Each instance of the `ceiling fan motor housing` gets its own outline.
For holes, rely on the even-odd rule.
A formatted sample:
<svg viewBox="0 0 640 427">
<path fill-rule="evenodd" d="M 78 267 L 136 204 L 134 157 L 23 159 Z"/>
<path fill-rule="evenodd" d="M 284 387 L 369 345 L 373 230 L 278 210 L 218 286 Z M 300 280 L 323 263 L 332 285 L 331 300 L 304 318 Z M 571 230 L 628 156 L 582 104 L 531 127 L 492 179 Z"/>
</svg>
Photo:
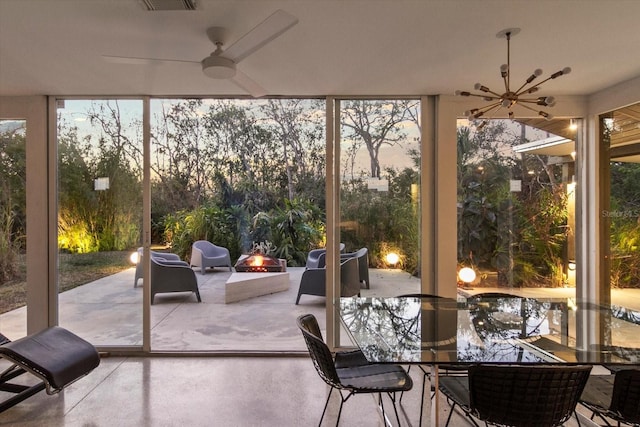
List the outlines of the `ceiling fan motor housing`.
<svg viewBox="0 0 640 427">
<path fill-rule="evenodd" d="M 236 73 L 236 66 L 233 60 L 217 55 L 211 55 L 201 61 L 203 73 L 210 78 L 219 79 L 227 79 L 233 77 Z"/>
</svg>

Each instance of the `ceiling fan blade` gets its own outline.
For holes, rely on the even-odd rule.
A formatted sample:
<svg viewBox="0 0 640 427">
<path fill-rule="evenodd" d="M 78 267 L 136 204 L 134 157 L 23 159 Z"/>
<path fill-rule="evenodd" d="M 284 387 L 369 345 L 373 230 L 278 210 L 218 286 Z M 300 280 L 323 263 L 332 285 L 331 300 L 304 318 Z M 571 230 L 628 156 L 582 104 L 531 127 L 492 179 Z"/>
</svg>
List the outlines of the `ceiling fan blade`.
<svg viewBox="0 0 640 427">
<path fill-rule="evenodd" d="M 222 55 L 223 56 L 232 60 L 237 63 L 249 55 L 262 47 L 298 23 L 298 19 L 294 16 L 282 10 L 278 10 L 263 21 L 226 49 Z"/>
<path fill-rule="evenodd" d="M 102 55 L 102 57 L 106 62 L 122 64 L 141 65 L 148 65 L 160 62 L 172 62 L 193 63 L 200 64 L 200 61 L 195 61 L 175 59 L 150 58 L 142 57 L 130 57 L 120 56 L 106 55 Z"/>
<path fill-rule="evenodd" d="M 243 89 L 250 94 L 255 98 L 259 98 L 267 95 L 267 91 L 256 82 L 240 70 L 236 70 L 236 73 L 230 80 L 238 86 Z"/>
</svg>

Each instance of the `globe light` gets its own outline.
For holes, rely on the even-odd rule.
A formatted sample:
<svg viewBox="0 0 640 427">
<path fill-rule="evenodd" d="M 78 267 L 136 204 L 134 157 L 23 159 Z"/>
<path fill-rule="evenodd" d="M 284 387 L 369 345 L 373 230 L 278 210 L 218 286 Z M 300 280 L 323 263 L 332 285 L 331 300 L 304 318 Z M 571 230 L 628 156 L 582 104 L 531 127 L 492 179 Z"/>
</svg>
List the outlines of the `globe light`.
<svg viewBox="0 0 640 427">
<path fill-rule="evenodd" d="M 463 267 L 458 273 L 458 276 L 461 281 L 467 284 L 471 283 L 472 282 L 476 279 L 476 275 L 475 271 L 471 268 L 467 267 Z"/>
<path fill-rule="evenodd" d="M 139 260 L 139 255 L 137 251 L 132 253 L 131 254 L 129 258 L 131 263 L 134 264 L 138 264 Z"/>
<path fill-rule="evenodd" d="M 394 266 L 399 262 L 399 255 L 395 253 L 391 252 L 387 254 L 385 259 L 386 259 L 387 264 L 388 264 L 393 267 Z"/>
</svg>

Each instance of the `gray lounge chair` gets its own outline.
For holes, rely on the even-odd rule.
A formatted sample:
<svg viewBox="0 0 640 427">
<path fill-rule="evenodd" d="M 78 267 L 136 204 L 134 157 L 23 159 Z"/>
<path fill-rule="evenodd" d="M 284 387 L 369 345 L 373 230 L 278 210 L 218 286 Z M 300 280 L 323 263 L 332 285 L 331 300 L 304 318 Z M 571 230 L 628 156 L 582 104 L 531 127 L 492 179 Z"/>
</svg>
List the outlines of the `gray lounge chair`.
<svg viewBox="0 0 640 427">
<path fill-rule="evenodd" d="M 168 260 L 159 257 L 151 256 L 151 304 L 153 304 L 155 295 L 159 293 L 180 292 L 194 292 L 199 303 L 201 299 L 195 274 L 187 262 L 182 261 Z"/>
<path fill-rule="evenodd" d="M 180 263 L 184 263 L 177 254 L 160 252 L 150 250 L 151 257 L 157 257 L 162 259 L 166 262 L 176 261 Z M 134 287 L 137 287 L 138 280 L 143 278 L 143 261 L 142 263 L 143 255 L 143 248 L 138 248 L 138 262 L 136 266 L 134 281 Z"/>
<path fill-rule="evenodd" d="M 326 268 L 311 268 L 305 270 L 301 278 L 299 289 L 296 301 L 296 306 L 298 303 L 302 294 L 321 296 L 326 296 Z M 344 297 L 359 295 L 360 291 L 360 286 L 358 268 L 358 262 L 357 258 L 350 258 L 342 261 L 340 268 L 341 276 L 341 296 Z"/>
<path fill-rule="evenodd" d="M 190 264 L 192 267 L 196 266 L 201 268 L 201 273 L 205 274 L 207 268 L 224 267 L 228 267 L 229 271 L 233 271 L 229 250 L 223 247 L 217 246 L 210 242 L 205 240 L 200 240 L 193 243 L 192 248 Z"/>
<path fill-rule="evenodd" d="M 322 268 L 326 266 L 326 249 L 312 249 L 308 254 L 306 262 L 306 268 Z M 340 252 L 343 252 L 345 248 L 345 244 L 340 242 Z"/>
<path fill-rule="evenodd" d="M 369 271 L 368 248 L 364 247 L 355 252 L 349 253 L 344 253 L 340 255 L 342 260 L 353 257 L 358 258 L 359 262 L 359 281 L 363 284 L 366 289 L 370 289 Z"/>
</svg>

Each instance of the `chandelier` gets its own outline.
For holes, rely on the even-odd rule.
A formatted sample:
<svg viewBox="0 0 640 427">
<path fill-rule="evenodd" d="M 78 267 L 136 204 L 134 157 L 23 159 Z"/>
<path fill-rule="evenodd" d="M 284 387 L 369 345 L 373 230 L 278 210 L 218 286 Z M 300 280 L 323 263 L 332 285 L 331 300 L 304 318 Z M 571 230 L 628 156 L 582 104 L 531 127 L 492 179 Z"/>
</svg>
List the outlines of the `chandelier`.
<svg viewBox="0 0 640 427">
<path fill-rule="evenodd" d="M 532 97 L 528 96 L 538 91 L 540 86 L 546 82 L 571 72 L 571 67 L 566 67 L 552 74 L 547 78 L 537 83 L 533 82 L 544 72 L 539 68 L 534 71 L 517 90 L 512 90 L 510 84 L 510 38 L 520 32 L 520 28 L 508 28 L 497 33 L 496 37 L 507 39 L 507 63 L 500 66 L 500 71 L 504 84 L 504 92 L 500 94 L 479 83 L 475 84 L 474 89 L 482 93 L 475 93 L 467 91 L 455 91 L 456 95 L 479 97 L 491 103 L 482 107 L 469 110 L 464 113 L 471 122 L 491 113 L 495 114 L 499 109 L 504 108 L 508 109 L 508 115 L 511 120 L 515 117 L 512 109 L 515 105 L 519 105 L 534 112 L 548 120 L 554 118 L 551 114 L 533 107 L 531 105 L 537 106 L 552 107 L 556 104 L 553 96 Z M 479 130 L 487 124 L 486 119 L 478 126 Z"/>
</svg>

